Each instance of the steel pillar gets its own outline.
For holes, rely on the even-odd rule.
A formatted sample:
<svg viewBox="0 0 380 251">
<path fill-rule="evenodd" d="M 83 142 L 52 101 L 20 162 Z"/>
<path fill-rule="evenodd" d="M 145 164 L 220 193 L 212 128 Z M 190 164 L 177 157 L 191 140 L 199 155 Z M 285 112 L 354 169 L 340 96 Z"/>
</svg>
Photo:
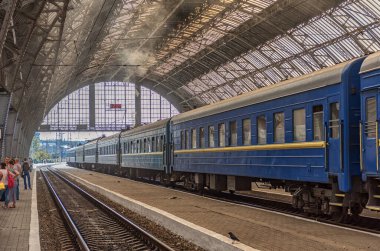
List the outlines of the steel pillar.
<svg viewBox="0 0 380 251">
<path fill-rule="evenodd" d="M 94 129 L 95 127 L 95 92 L 95 84 L 90 84 L 89 87 L 89 125 L 90 129 Z"/>
<path fill-rule="evenodd" d="M 141 86 L 136 84 L 135 87 L 135 126 L 137 126 L 141 125 Z"/>
<path fill-rule="evenodd" d="M 5 139 L 5 131 L 7 123 L 8 114 L 9 108 L 9 104 L 11 99 L 11 95 L 8 93 L 4 91 L 0 91 L 0 159 L 2 159 L 5 153 L 5 142 L 4 137 Z"/>
<path fill-rule="evenodd" d="M 14 128 L 12 142 L 11 150 L 11 154 L 14 156 L 18 156 L 18 142 L 20 135 L 20 134 L 22 123 L 21 121 L 17 119 Z"/>
<path fill-rule="evenodd" d="M 14 129 L 17 119 L 18 114 L 16 110 L 10 109 L 8 115 L 8 117 L 6 126 L 5 130 L 4 141 L 3 145 L 5 146 L 4 152 L 5 154 L 5 156 L 12 156 L 12 149 L 13 137 Z"/>
</svg>

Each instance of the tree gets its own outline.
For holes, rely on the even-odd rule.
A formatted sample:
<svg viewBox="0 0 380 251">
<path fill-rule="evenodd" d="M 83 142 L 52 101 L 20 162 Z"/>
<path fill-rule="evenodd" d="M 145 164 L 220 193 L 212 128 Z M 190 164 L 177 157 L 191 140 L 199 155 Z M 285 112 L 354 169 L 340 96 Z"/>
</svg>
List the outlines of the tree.
<svg viewBox="0 0 380 251">
<path fill-rule="evenodd" d="M 41 150 L 42 150 L 40 138 L 35 135 L 32 140 L 30 151 L 30 156 L 32 156 L 37 152 Z M 34 158 L 33 156 L 32 158 Z"/>
<path fill-rule="evenodd" d="M 38 161 L 39 162 L 40 162 L 47 159 L 51 159 L 51 155 L 45 151 L 43 150 L 39 150 L 35 152 L 34 153 L 32 156 L 33 159 Z"/>
</svg>

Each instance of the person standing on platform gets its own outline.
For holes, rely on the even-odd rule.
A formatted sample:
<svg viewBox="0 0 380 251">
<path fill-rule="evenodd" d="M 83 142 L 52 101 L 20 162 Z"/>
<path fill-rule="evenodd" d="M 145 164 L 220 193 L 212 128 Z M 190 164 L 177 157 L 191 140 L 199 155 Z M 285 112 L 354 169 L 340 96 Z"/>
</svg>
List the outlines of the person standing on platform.
<svg viewBox="0 0 380 251">
<path fill-rule="evenodd" d="M 15 208 L 16 206 L 16 182 L 17 176 L 20 174 L 15 170 L 14 169 L 14 161 L 13 159 L 9 161 L 8 168 L 8 195 L 6 199 L 5 204 L 9 208 Z M 12 205 L 10 206 L 8 206 L 8 205 L 10 201 L 12 201 Z"/>
<path fill-rule="evenodd" d="M 8 190 L 8 173 L 7 168 L 6 170 L 7 164 L 4 162 L 2 162 L 0 168 L 0 173 L 2 174 L 2 178 L 1 178 L 0 182 L 4 184 L 5 188 L 6 189 L 0 190 L 0 199 L 5 194 L 4 201 L 6 201 Z M 3 207 L 5 208 L 5 203 Z"/>
<path fill-rule="evenodd" d="M 24 177 L 24 188 L 26 191 L 27 187 L 27 183 L 28 181 L 28 186 L 31 191 L 32 187 L 31 189 L 30 176 L 30 166 L 28 162 L 27 158 L 24 158 L 24 163 L 23 161 L 22 169 Z"/>
<path fill-rule="evenodd" d="M 18 158 L 15 158 L 14 161 L 15 161 L 14 170 L 15 170 L 20 174 L 22 174 L 22 168 Z M 15 190 L 16 188 L 16 199 L 19 200 L 20 188 L 19 190 L 20 183 L 19 185 L 20 181 L 20 175 L 18 175 L 16 180 L 16 184 L 14 185 L 16 185 Z"/>
</svg>

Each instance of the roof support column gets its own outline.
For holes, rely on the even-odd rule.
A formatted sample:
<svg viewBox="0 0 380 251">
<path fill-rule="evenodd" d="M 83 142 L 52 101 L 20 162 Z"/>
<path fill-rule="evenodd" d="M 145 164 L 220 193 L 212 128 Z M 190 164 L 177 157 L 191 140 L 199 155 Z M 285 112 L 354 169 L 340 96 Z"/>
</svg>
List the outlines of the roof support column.
<svg viewBox="0 0 380 251">
<path fill-rule="evenodd" d="M 4 139 L 4 143 L 3 145 L 5 146 L 4 150 L 5 156 L 12 156 L 12 147 L 13 139 L 14 129 L 17 119 L 18 114 L 16 110 L 12 109 L 10 109 L 8 113 L 7 123 L 6 125 Z"/>
<path fill-rule="evenodd" d="M 7 121 L 10 103 L 11 101 L 11 95 L 5 91 L 3 92 L 0 91 L 0 159 L 3 158 L 3 157 L 5 153 L 5 139 L 4 141 L 5 135 L 5 130 L 7 125 Z"/>
<path fill-rule="evenodd" d="M 141 125 L 141 86 L 137 84 L 135 86 L 135 126 L 137 126 Z"/>
<path fill-rule="evenodd" d="M 95 94 L 95 84 L 90 84 L 89 87 L 89 125 L 90 129 L 95 129 Z"/>
<path fill-rule="evenodd" d="M 12 142 L 11 150 L 11 154 L 14 156 L 18 156 L 18 140 L 20 136 L 20 134 L 22 123 L 21 121 L 17 119 L 14 128 Z"/>
<path fill-rule="evenodd" d="M 23 149 L 24 139 L 24 137 L 25 139 L 23 130 L 21 127 L 19 136 L 18 140 L 18 144 L 17 153 L 18 156 L 23 158 L 25 157 L 23 153 Z"/>
</svg>

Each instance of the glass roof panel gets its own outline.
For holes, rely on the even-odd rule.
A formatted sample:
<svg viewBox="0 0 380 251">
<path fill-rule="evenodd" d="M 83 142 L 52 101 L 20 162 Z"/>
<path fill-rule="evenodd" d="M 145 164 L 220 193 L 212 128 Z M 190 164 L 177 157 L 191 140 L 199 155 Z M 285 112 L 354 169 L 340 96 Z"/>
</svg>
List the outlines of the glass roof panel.
<svg viewBox="0 0 380 251">
<path fill-rule="evenodd" d="M 284 34 L 224 64 L 187 84 L 186 85 L 190 90 L 194 83 L 205 82 L 208 90 L 198 94 L 198 98 L 209 97 L 213 97 L 205 102 L 213 102 L 232 95 L 236 95 L 243 91 L 251 90 L 275 83 L 285 79 L 299 76 L 326 67 L 380 50 L 380 24 L 379 20 L 380 12 L 380 2 L 375 0 L 352 0 L 345 2 L 335 9 L 329 11 L 301 25 L 290 30 Z M 215 81 L 213 86 L 208 85 L 211 78 Z"/>
</svg>

